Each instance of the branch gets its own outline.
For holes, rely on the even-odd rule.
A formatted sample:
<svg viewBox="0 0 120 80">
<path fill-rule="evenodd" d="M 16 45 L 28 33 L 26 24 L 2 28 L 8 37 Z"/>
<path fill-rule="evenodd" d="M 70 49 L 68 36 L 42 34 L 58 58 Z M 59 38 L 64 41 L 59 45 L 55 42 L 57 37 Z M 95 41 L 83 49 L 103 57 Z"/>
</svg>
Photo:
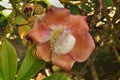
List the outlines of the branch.
<svg viewBox="0 0 120 80">
<path fill-rule="evenodd" d="M 99 80 L 95 67 L 93 61 L 89 58 L 87 61 L 87 63 L 88 67 L 91 72 L 91 73 L 93 80 Z"/>
<path fill-rule="evenodd" d="M 120 18 L 120 5 L 117 5 L 116 7 L 116 11 L 113 17 L 112 21 L 115 25 L 115 23 L 118 18 Z M 120 4 L 120 1 L 117 3 Z"/>
<path fill-rule="evenodd" d="M 24 13 L 19 10 L 17 6 L 16 7 L 17 1 L 15 0 L 9 0 L 12 5 L 13 8 L 18 14 L 23 16 L 23 18 L 27 19 L 27 17 Z"/>
<path fill-rule="evenodd" d="M 94 28 L 95 25 L 96 27 L 96 23 L 100 21 L 101 17 L 101 10 L 103 7 L 102 0 L 95 0 L 95 11 L 93 16 L 90 22 L 90 27 L 93 28 Z"/>
</svg>

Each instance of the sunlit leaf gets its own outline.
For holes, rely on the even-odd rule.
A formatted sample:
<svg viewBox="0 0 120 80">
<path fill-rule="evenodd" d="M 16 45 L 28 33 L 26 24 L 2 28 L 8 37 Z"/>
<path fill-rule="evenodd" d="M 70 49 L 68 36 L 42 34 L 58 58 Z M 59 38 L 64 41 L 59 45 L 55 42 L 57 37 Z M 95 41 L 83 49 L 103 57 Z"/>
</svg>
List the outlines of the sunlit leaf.
<svg viewBox="0 0 120 80">
<path fill-rule="evenodd" d="M 37 72 L 45 66 L 46 62 L 42 61 L 44 60 L 39 60 L 34 57 L 32 53 L 34 48 L 36 47 L 33 46 L 29 48 L 28 49 L 26 53 L 26 55 L 20 68 L 18 74 L 17 80 L 29 80 L 35 75 L 36 75 Z"/>
<path fill-rule="evenodd" d="M 18 32 L 22 40 L 24 37 L 25 37 L 30 29 L 30 28 L 27 24 L 26 26 L 22 26 L 18 28 Z"/>
<path fill-rule="evenodd" d="M 17 57 L 15 49 L 12 45 L 8 40 L 4 40 L 1 46 L 0 47 L 0 59 L 1 69 L 0 70 L 2 71 L 1 75 L 3 75 L 4 80 L 15 80 L 15 78 L 17 67 Z"/>
<path fill-rule="evenodd" d="M 27 21 L 22 17 L 20 16 L 18 16 L 15 21 L 15 22 L 18 26 L 19 24 L 18 31 L 19 34 L 21 38 L 22 40 L 24 36 L 25 37 L 30 29 L 30 28 Z"/>
<path fill-rule="evenodd" d="M 50 76 L 42 80 L 67 80 L 67 78 L 64 74 L 60 73 L 59 74 L 57 73 L 58 74 L 53 74 Z"/>
<path fill-rule="evenodd" d="M 9 0 L 2 0 L 1 2 L 0 0 L 0 5 L 6 8 L 12 8 L 12 6 L 10 2 L 9 4 Z"/>
<path fill-rule="evenodd" d="M 15 23 L 19 25 L 23 24 L 27 24 L 28 23 L 23 17 L 20 16 L 16 17 L 15 22 Z"/>
</svg>

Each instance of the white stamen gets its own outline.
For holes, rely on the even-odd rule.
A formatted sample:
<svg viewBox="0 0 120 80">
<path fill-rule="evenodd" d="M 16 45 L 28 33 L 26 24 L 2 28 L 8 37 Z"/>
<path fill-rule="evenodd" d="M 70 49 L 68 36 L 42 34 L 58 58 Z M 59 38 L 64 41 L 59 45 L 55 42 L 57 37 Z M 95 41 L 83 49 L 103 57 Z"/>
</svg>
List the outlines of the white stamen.
<svg viewBox="0 0 120 80">
<path fill-rule="evenodd" d="M 53 47 L 54 51 L 52 52 L 60 54 L 65 54 L 71 51 L 75 44 L 76 39 L 75 38 L 74 36 L 69 33 L 65 33 L 67 34 L 63 33 L 61 34 L 60 34 L 58 38 L 56 40 L 54 44 L 54 49 Z"/>
</svg>

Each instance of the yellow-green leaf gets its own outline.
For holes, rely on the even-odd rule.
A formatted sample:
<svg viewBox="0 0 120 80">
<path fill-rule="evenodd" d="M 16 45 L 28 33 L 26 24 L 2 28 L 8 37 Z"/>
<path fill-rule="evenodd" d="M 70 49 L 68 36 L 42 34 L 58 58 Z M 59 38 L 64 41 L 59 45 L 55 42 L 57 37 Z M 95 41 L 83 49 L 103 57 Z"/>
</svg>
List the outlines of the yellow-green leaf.
<svg viewBox="0 0 120 80">
<path fill-rule="evenodd" d="M 29 48 L 28 49 L 26 53 L 26 55 L 20 68 L 18 72 L 18 75 L 17 80 L 30 80 L 32 77 L 36 75 L 36 73 L 38 73 L 40 69 L 41 69 L 45 66 L 46 62 L 42 60 L 39 60 L 34 57 L 32 53 L 34 48 L 36 47 L 33 46 Z"/>
<path fill-rule="evenodd" d="M 0 68 L 1 72 L 0 73 L 2 74 L 0 74 L 3 79 L 4 80 L 15 80 L 15 77 L 17 69 L 17 57 L 16 50 L 15 49 L 9 41 L 5 39 L 0 47 L 0 66 L 1 70 Z"/>
</svg>

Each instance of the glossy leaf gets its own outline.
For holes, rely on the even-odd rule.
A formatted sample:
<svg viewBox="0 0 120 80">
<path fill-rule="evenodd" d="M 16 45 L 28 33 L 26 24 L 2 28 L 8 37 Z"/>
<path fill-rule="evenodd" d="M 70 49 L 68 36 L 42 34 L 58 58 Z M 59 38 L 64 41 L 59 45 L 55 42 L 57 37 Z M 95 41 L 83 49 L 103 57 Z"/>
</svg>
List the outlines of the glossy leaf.
<svg viewBox="0 0 120 80">
<path fill-rule="evenodd" d="M 15 80 L 15 77 L 17 69 L 17 55 L 15 49 L 12 45 L 8 40 L 4 40 L 1 46 L 0 47 L 0 62 L 1 66 L 0 64 L 1 68 L 0 71 L 1 69 L 0 76 L 3 76 L 3 80 Z"/>
<path fill-rule="evenodd" d="M 37 72 L 45 66 L 46 62 L 42 60 L 39 60 L 34 57 L 32 53 L 34 48 L 36 47 L 33 46 L 29 48 L 28 47 L 28 51 L 27 49 L 26 55 L 20 68 L 18 72 L 18 75 L 17 80 L 29 80 L 35 75 L 36 75 Z"/>
<path fill-rule="evenodd" d="M 53 74 L 50 76 L 42 80 L 67 80 L 67 78 L 64 74 L 60 73 L 59 74 L 57 73 L 58 74 Z"/>
</svg>

